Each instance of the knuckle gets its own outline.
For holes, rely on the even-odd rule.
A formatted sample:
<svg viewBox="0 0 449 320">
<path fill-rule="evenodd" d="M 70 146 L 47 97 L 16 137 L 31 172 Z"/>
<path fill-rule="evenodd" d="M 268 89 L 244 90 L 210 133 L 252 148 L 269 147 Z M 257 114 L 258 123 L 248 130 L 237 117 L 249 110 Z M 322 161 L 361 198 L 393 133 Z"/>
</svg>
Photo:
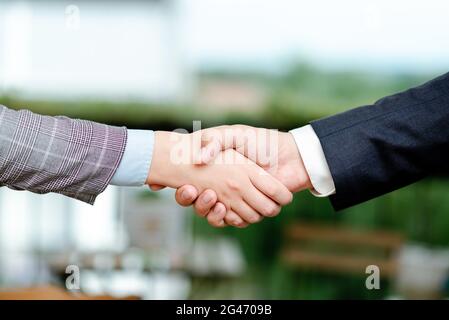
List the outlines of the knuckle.
<svg viewBox="0 0 449 320">
<path fill-rule="evenodd" d="M 238 224 L 241 224 L 243 222 L 247 222 L 246 218 L 245 217 L 241 217 L 238 215 L 234 216 L 233 216 L 228 219 L 229 224 L 235 226 Z"/>
<path fill-rule="evenodd" d="M 281 204 L 286 205 L 290 204 L 293 200 L 293 194 L 290 192 L 288 192 L 287 196 L 286 194 L 285 201 Z"/>
<path fill-rule="evenodd" d="M 209 206 L 215 204 L 217 197 L 216 193 L 212 190 L 208 189 L 202 193 L 199 200 L 201 200 L 198 202 L 201 202 L 207 206 Z"/>
<path fill-rule="evenodd" d="M 226 184 L 229 189 L 234 192 L 239 192 L 241 190 L 241 186 L 240 185 L 236 180 L 228 178 L 226 181 Z"/>
<path fill-rule="evenodd" d="M 244 226 L 244 222 L 242 221 L 234 221 L 230 224 L 233 225 L 235 227 L 236 227 L 240 228 Z"/>
<path fill-rule="evenodd" d="M 278 193 L 278 191 L 276 187 L 272 185 L 269 185 L 266 189 L 266 194 L 271 198 L 276 197 Z"/>
<path fill-rule="evenodd" d="M 240 218 L 235 217 L 226 222 L 230 225 L 237 228 L 243 228 L 247 226 L 248 224 Z"/>
<path fill-rule="evenodd" d="M 194 208 L 195 208 L 195 212 L 202 217 L 204 217 L 209 211 L 209 210 L 201 205 L 202 204 L 195 203 Z"/>
<path fill-rule="evenodd" d="M 276 205 L 272 204 L 273 205 L 267 206 L 264 209 L 263 215 L 269 217 L 273 217 L 279 214 L 280 210 L 280 207 Z"/>
<path fill-rule="evenodd" d="M 228 212 L 225 217 L 225 219 L 226 223 L 232 226 L 237 227 L 243 223 L 242 219 L 233 213 L 230 213 Z"/>
<path fill-rule="evenodd" d="M 257 222 L 261 221 L 261 216 L 256 214 L 254 214 L 250 216 L 249 215 L 248 219 L 250 223 L 259 223 Z"/>
</svg>

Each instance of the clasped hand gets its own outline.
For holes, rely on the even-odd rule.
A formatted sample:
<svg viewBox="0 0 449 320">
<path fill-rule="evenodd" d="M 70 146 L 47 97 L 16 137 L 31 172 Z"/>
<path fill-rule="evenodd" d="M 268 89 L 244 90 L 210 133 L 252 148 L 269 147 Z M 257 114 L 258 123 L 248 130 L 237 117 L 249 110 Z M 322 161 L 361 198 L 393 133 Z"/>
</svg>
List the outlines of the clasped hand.
<svg viewBox="0 0 449 320">
<path fill-rule="evenodd" d="M 260 221 L 265 217 L 273 217 L 279 214 L 281 207 L 291 202 L 292 193 L 311 188 L 310 181 L 291 133 L 239 125 L 206 129 L 189 134 L 182 134 L 171 132 L 156 132 L 152 163 L 146 183 L 154 190 L 170 187 L 177 189 L 176 200 L 182 206 L 194 205 L 196 213 L 206 218 L 212 226 L 221 227 L 229 225 L 241 228 Z"/>
</svg>

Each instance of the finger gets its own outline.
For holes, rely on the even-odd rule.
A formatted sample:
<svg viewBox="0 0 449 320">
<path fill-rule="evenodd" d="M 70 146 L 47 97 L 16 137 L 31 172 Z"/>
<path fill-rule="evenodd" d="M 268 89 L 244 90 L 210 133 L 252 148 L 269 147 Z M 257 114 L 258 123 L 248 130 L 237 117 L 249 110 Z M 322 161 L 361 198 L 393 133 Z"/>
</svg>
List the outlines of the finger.
<svg viewBox="0 0 449 320">
<path fill-rule="evenodd" d="M 177 189 L 175 196 L 175 198 L 178 204 L 182 206 L 188 206 L 192 205 L 195 200 L 196 200 L 198 196 L 198 192 L 196 188 L 194 186 L 188 185 L 184 185 Z"/>
<path fill-rule="evenodd" d="M 231 149 L 235 148 L 235 141 L 238 134 L 237 126 L 220 126 L 217 127 L 206 129 L 201 132 L 201 142 L 202 146 L 201 159 L 202 163 L 206 164 L 212 162 L 222 150 Z"/>
<path fill-rule="evenodd" d="M 201 154 L 201 161 L 203 164 L 207 164 L 211 162 L 218 155 L 220 151 L 225 149 L 227 147 L 221 144 L 224 142 L 223 136 L 224 132 L 223 127 L 219 127 L 207 129 L 201 131 L 201 143 L 202 147 Z"/>
<path fill-rule="evenodd" d="M 153 184 L 149 185 L 149 186 L 152 191 L 157 191 L 161 190 L 165 188 L 166 187 L 162 185 Z"/>
<path fill-rule="evenodd" d="M 201 194 L 195 202 L 194 207 L 197 214 L 203 217 L 207 215 L 213 206 L 216 204 L 217 200 L 217 195 L 214 191 L 210 189 L 206 189 L 205 191 L 201 193 Z"/>
<path fill-rule="evenodd" d="M 252 224 L 259 222 L 263 219 L 263 217 L 244 201 L 240 201 L 232 205 L 232 210 L 246 222 Z"/>
<path fill-rule="evenodd" d="M 226 207 L 221 203 L 217 203 L 207 216 L 207 220 L 208 222 L 211 226 L 221 228 L 226 226 L 226 224 L 224 220 L 224 218 L 226 214 Z"/>
<path fill-rule="evenodd" d="M 291 203 L 293 196 L 291 192 L 280 182 L 269 174 L 264 170 L 259 168 L 251 173 L 250 176 L 251 181 L 256 188 L 261 192 L 277 203 L 283 206 Z"/>
<path fill-rule="evenodd" d="M 206 164 L 212 162 L 222 149 L 222 145 L 220 141 L 216 139 L 213 139 L 213 140 L 209 142 L 204 146 L 202 147 L 201 154 L 201 163 Z"/>
<path fill-rule="evenodd" d="M 260 132 L 268 133 L 269 129 L 263 129 L 240 125 L 234 125 L 230 126 L 222 126 L 203 130 L 201 138 L 202 144 L 201 161 L 205 164 L 209 163 L 216 158 L 220 151 L 228 149 L 233 149 L 255 162 L 257 162 L 257 148 L 267 148 L 266 141 L 264 144 L 264 139 L 258 139 L 257 133 Z"/>
<path fill-rule="evenodd" d="M 263 216 L 268 217 L 273 217 L 279 214 L 281 209 L 280 205 L 275 202 L 260 191 L 255 187 L 253 187 L 244 191 L 243 197 L 246 202 L 256 211 Z"/>
<path fill-rule="evenodd" d="M 235 227 L 240 228 L 244 228 L 248 226 L 249 224 L 244 221 L 243 220 L 240 216 L 238 216 L 235 212 L 230 210 L 226 214 L 224 220 L 226 224 Z"/>
</svg>

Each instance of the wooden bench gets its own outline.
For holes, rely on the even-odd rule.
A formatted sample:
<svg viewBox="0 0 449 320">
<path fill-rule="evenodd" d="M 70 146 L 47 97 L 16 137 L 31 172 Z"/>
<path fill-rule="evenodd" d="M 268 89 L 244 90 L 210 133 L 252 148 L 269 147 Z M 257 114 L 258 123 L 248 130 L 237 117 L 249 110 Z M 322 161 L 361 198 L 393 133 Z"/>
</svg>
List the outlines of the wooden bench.
<svg viewBox="0 0 449 320">
<path fill-rule="evenodd" d="M 287 265 L 296 268 L 322 271 L 326 272 L 365 275 L 366 267 L 374 264 L 380 268 L 380 277 L 387 278 L 393 277 L 397 269 L 397 253 L 403 244 L 403 237 L 396 233 L 384 231 L 355 231 L 346 227 L 320 225 L 316 224 L 295 223 L 286 229 L 285 236 L 286 243 L 281 253 L 282 261 Z"/>
</svg>

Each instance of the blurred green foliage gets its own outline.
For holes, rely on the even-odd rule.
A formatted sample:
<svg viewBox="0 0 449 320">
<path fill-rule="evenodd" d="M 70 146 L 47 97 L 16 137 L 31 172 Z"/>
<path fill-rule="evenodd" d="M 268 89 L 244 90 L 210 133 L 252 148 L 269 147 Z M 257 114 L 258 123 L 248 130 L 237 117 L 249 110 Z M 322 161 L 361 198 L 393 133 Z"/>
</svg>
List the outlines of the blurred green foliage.
<svg viewBox="0 0 449 320">
<path fill-rule="evenodd" d="M 364 277 L 320 273 L 313 270 L 299 271 L 284 266 L 280 260 L 279 251 L 285 243 L 283 233 L 284 227 L 295 221 L 320 222 L 327 225 L 342 225 L 361 230 L 394 230 L 403 234 L 408 241 L 437 246 L 449 246 L 449 202 L 446 197 L 449 193 L 449 183 L 445 180 L 429 179 L 338 213 L 334 212 L 328 200 L 315 198 L 307 192 L 296 195 L 293 203 L 283 209 L 280 216 L 242 230 L 228 229 L 219 230 L 210 228 L 203 219 L 195 218 L 195 229 L 197 233 L 206 234 L 212 237 L 223 233 L 239 239 L 248 262 L 248 276 L 257 286 L 260 298 L 310 299 L 361 298 L 382 298 L 391 293 L 391 284 L 383 282 L 380 290 L 366 290 Z M 278 75 L 252 74 L 242 74 L 216 71 L 202 74 L 200 78 L 215 77 L 244 80 L 262 85 L 269 93 L 267 104 L 256 113 L 207 112 L 189 105 L 152 105 L 135 102 L 122 102 L 110 103 L 94 101 L 30 101 L 11 96 L 0 98 L 0 103 L 15 108 L 26 108 L 40 113 L 52 115 L 63 115 L 130 127 L 170 130 L 181 127 L 191 129 L 192 120 L 203 120 L 203 127 L 230 123 L 240 123 L 286 130 L 303 125 L 312 120 L 362 105 L 371 104 L 378 99 L 424 82 L 436 75 L 378 74 L 368 74 L 361 72 L 326 72 L 300 64 Z"/>
<path fill-rule="evenodd" d="M 317 272 L 313 270 L 296 270 L 282 264 L 279 253 L 281 248 L 287 244 L 283 230 L 293 222 L 308 222 L 347 227 L 357 230 L 390 230 L 403 234 L 409 243 L 419 243 L 437 247 L 447 247 L 449 243 L 449 202 L 446 197 L 449 191 L 449 184 L 446 180 L 428 179 L 381 197 L 339 212 L 333 210 L 328 200 L 316 198 L 307 192 L 296 195 L 293 203 L 283 209 L 278 217 L 264 220 L 260 224 L 251 226 L 246 229 L 229 229 L 220 230 L 212 229 L 203 219 L 195 218 L 196 231 L 213 236 L 220 232 L 239 239 L 249 264 L 249 274 L 259 288 L 260 298 L 287 299 L 371 299 L 384 298 L 394 293 L 390 282 L 382 281 L 380 290 L 366 290 L 365 285 L 365 275 L 354 276 Z"/>
</svg>

